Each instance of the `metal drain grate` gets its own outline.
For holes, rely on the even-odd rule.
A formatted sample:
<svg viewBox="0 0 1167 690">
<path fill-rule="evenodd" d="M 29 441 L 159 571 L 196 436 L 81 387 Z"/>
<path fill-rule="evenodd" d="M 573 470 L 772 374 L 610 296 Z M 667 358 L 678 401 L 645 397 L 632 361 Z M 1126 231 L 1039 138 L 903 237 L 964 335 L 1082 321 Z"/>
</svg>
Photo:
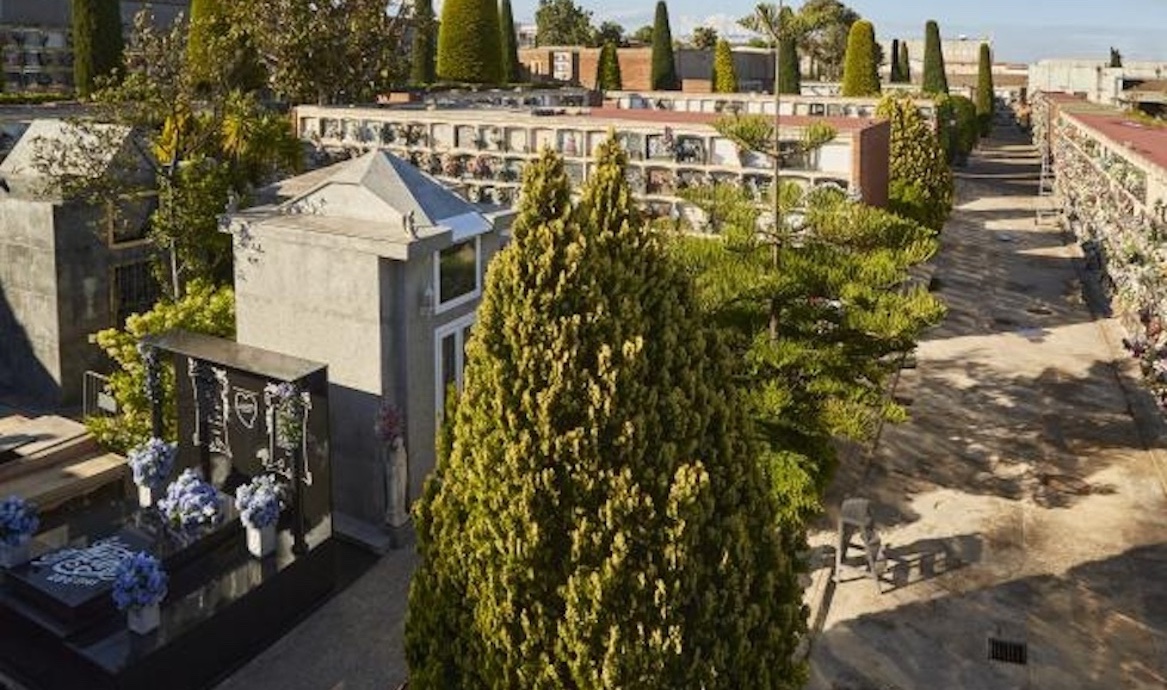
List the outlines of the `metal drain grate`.
<svg viewBox="0 0 1167 690">
<path fill-rule="evenodd" d="M 1023 642 L 1009 641 L 990 637 L 988 641 L 988 656 L 989 660 L 1022 665 L 1027 664 L 1027 644 Z"/>
</svg>

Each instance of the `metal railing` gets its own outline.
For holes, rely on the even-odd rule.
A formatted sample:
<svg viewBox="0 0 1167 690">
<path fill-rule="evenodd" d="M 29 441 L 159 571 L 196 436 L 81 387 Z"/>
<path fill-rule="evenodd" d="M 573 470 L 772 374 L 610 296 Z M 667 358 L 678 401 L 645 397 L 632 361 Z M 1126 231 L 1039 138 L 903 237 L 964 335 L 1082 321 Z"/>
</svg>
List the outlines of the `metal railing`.
<svg viewBox="0 0 1167 690">
<path fill-rule="evenodd" d="M 93 371 L 85 371 L 83 381 L 83 413 L 85 417 L 96 416 L 111 416 L 116 415 L 118 411 L 116 401 L 112 393 L 108 377 Z"/>
</svg>

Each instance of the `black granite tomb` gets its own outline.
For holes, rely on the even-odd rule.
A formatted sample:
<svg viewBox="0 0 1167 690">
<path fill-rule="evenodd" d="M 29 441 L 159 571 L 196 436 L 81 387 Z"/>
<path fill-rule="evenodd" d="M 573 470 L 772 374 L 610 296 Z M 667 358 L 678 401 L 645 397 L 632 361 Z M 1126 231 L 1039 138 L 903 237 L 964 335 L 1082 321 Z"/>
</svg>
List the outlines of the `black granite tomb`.
<svg viewBox="0 0 1167 690">
<path fill-rule="evenodd" d="M 140 509 L 128 482 L 123 495 L 87 508 L 54 532 L 66 535 L 67 547 L 52 550 L 37 542 L 36 559 L 6 574 L 0 589 L 0 670 L 31 688 L 198 688 L 207 686 L 265 646 L 334 590 L 343 546 L 332 540 L 326 368 L 321 365 L 207 336 L 174 332 L 143 343 L 154 403 L 156 435 L 161 429 L 161 368 L 166 357 L 174 366 L 178 407 L 179 453 L 172 480 L 186 467 L 194 467 L 222 493 L 227 513 L 221 524 L 194 535 L 172 530 L 154 509 Z M 121 558 L 142 549 L 161 558 L 171 580 L 159 630 L 145 637 L 129 633 L 111 601 L 113 571 Z M 237 486 L 262 473 L 278 475 L 286 487 L 288 504 L 280 519 L 276 553 L 262 560 L 248 555 L 231 496 Z"/>
</svg>

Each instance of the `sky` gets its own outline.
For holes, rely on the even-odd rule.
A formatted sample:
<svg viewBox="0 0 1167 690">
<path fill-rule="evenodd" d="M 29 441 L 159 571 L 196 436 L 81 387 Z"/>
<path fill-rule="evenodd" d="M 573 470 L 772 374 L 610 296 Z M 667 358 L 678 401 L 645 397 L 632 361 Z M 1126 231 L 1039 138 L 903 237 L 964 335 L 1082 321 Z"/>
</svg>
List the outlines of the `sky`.
<svg viewBox="0 0 1167 690">
<path fill-rule="evenodd" d="M 937 20 L 944 38 L 963 36 L 992 38 L 997 61 L 1030 62 L 1043 58 L 1107 58 L 1110 45 L 1118 48 L 1125 59 L 1167 60 L 1167 0 L 884 0 L 843 0 L 846 4 L 874 23 L 878 38 L 922 38 L 925 20 Z M 722 33 L 737 32 L 736 19 L 749 13 L 755 3 L 748 0 L 724 0 L 712 3 L 707 0 L 667 0 L 673 38 L 687 36 L 696 25 L 711 25 Z M 576 0 L 577 4 L 593 12 L 594 23 L 612 19 L 630 30 L 652 23 L 655 3 L 651 0 Z M 531 23 L 539 0 L 511 0 L 517 22 Z M 803 0 L 790 0 L 791 7 L 801 6 Z"/>
</svg>

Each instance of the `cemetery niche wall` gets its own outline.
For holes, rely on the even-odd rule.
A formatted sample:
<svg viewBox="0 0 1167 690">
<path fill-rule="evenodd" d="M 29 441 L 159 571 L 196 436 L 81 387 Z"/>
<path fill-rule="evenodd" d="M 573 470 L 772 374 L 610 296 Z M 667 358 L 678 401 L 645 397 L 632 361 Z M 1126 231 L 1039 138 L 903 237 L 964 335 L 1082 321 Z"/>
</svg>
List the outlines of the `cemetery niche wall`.
<svg viewBox="0 0 1167 690">
<path fill-rule="evenodd" d="M 141 343 L 148 372 L 156 437 L 162 429 L 162 383 L 167 362 L 173 366 L 178 418 L 177 453 L 167 481 L 192 468 L 216 490 L 224 519 L 194 530 L 177 529 L 157 507 L 140 507 L 135 488 L 127 483 L 121 496 L 78 509 L 63 524 L 41 534 L 33 542 L 32 561 L 0 573 L 0 677 L 8 676 L 32 690 L 64 688 L 206 688 L 270 643 L 335 589 L 340 548 L 333 539 L 326 366 L 196 333 L 172 332 Z M 145 635 L 128 632 L 125 615 L 114 608 L 111 595 L 118 564 L 140 550 L 158 557 L 170 579 L 157 630 Z M 277 520 L 275 552 L 262 558 L 249 553 L 234 502 L 235 489 L 262 475 L 276 478 L 285 502 Z"/>
</svg>

